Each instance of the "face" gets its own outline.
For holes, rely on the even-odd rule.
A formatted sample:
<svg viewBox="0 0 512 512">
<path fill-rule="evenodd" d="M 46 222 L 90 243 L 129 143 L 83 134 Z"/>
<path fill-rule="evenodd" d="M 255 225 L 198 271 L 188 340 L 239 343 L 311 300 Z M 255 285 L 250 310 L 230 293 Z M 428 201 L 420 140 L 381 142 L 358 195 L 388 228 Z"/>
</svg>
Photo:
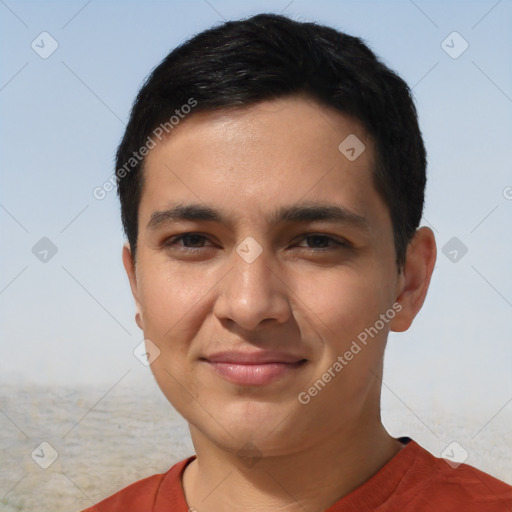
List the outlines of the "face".
<svg viewBox="0 0 512 512">
<path fill-rule="evenodd" d="M 164 395 L 191 425 L 192 431 L 226 450 L 236 451 L 249 442 L 267 454 L 284 454 L 307 448 L 323 437 L 350 431 L 378 417 L 381 367 L 387 332 L 408 313 L 397 301 L 406 288 L 406 278 L 396 268 L 392 226 L 388 210 L 372 182 L 373 145 L 358 121 L 304 98 L 296 97 L 264 102 L 250 108 L 195 114 L 181 123 L 167 140 L 153 148 L 145 161 L 145 182 L 139 210 L 137 261 L 134 267 L 128 247 L 124 248 L 124 261 L 139 312 L 139 326 L 143 329 L 151 358 L 158 354 L 150 366 Z M 355 135 L 366 147 L 354 161 L 337 148 L 350 135 Z"/>
</svg>

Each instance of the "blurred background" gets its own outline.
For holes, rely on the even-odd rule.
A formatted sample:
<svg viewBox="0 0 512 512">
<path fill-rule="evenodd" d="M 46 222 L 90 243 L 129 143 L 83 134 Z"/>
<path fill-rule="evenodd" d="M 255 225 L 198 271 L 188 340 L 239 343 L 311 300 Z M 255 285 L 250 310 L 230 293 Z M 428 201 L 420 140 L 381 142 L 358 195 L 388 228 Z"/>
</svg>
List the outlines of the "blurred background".
<svg viewBox="0 0 512 512">
<path fill-rule="evenodd" d="M 139 478 L 162 471 L 193 452 L 186 425 L 160 394 L 149 370 L 134 353 L 144 337 L 134 322 L 134 307 L 121 260 L 123 235 L 115 190 L 97 200 L 92 191 L 106 182 L 114 171 L 114 156 L 135 96 L 145 77 L 176 45 L 214 24 L 263 12 L 283 13 L 297 20 L 315 20 L 362 38 L 413 90 L 428 154 L 428 179 L 424 225 L 431 226 L 437 238 L 439 255 L 427 301 L 409 332 L 389 336 L 383 388 L 383 420 L 392 435 L 410 435 L 437 456 L 448 454 L 512 483 L 512 156 L 512 0 L 450 1 L 415 0 L 377 1 L 280 0 L 239 2 L 224 0 L 154 1 L 0 1 L 0 127 L 1 133 L 0 250 L 0 446 L 3 462 L 0 472 L 0 502 L 3 510 L 80 510 Z"/>
</svg>

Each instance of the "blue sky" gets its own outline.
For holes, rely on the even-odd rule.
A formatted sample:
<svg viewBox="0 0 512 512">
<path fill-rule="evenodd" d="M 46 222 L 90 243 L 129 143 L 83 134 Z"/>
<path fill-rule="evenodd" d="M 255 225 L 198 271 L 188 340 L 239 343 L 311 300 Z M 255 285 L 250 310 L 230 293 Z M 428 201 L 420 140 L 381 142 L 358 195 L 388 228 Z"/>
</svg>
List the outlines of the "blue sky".
<svg viewBox="0 0 512 512">
<path fill-rule="evenodd" d="M 385 383 L 408 404 L 434 404 L 444 408 L 497 410 L 512 398 L 512 275 L 510 268 L 512 249 L 512 158 L 510 148 L 512 137 L 512 1 L 300 1 L 236 2 L 219 0 L 157 1 L 26 2 L 12 0 L 0 3 L 1 66 L 0 70 L 1 148 L 0 228 L 2 232 L 0 286 L 1 343 L 0 378 L 53 384 L 114 383 L 132 368 L 131 379 L 148 372 L 131 353 L 143 338 L 133 319 L 134 308 L 121 261 L 123 237 L 115 191 L 101 201 L 94 198 L 92 191 L 113 173 L 113 158 L 134 98 L 145 77 L 172 48 L 190 36 L 225 19 L 234 19 L 260 12 L 282 12 L 297 19 L 321 21 L 364 39 L 373 50 L 412 86 L 429 157 L 426 211 L 423 224 L 434 228 L 440 253 L 426 304 L 409 332 L 391 335 L 387 351 Z M 43 263 L 31 251 L 42 237 L 50 239 L 58 253 Z M 468 252 L 454 263 L 441 250 L 455 236 Z M 49 57 L 43 58 L 31 47 L 32 41 L 40 51 L 59 45 Z"/>
</svg>

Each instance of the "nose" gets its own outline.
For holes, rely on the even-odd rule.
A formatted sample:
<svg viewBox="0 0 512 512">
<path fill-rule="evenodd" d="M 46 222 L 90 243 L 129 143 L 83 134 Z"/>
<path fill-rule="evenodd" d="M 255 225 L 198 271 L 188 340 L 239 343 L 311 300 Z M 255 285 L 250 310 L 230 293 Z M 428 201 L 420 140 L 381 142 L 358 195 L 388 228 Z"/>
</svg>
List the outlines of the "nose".
<svg viewBox="0 0 512 512">
<path fill-rule="evenodd" d="M 278 265 L 274 264 L 274 259 L 265 249 L 254 261 L 246 260 L 234 252 L 230 262 L 232 266 L 231 270 L 221 282 L 219 293 L 214 308 L 214 313 L 219 320 L 229 320 L 235 323 L 244 330 L 257 330 L 260 325 L 272 323 L 283 324 L 290 318 L 291 312 L 289 300 L 290 291 L 286 284 L 284 276 L 280 274 Z"/>
</svg>

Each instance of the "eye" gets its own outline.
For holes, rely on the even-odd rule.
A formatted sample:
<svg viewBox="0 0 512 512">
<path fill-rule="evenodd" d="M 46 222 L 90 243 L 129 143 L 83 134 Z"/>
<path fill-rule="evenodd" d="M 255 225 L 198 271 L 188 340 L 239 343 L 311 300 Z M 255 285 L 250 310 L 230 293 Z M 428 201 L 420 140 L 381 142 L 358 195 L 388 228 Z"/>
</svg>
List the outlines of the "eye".
<svg viewBox="0 0 512 512">
<path fill-rule="evenodd" d="M 353 248 L 352 244 L 344 239 L 339 239 L 323 234 L 318 234 L 312 233 L 303 235 L 295 246 L 301 249 L 310 249 L 315 252 L 323 252 L 345 248 Z M 185 233 L 171 237 L 164 241 L 162 247 L 187 252 L 197 252 L 202 249 L 215 246 L 206 236 L 199 233 Z"/>
<path fill-rule="evenodd" d="M 185 250 L 189 249 L 190 250 L 199 249 L 204 246 L 204 242 L 209 240 L 203 235 L 196 233 L 185 233 L 170 238 L 163 243 L 163 247 L 178 247 Z"/>
<path fill-rule="evenodd" d="M 351 248 L 352 246 L 348 241 L 344 240 L 339 240 L 324 234 L 307 234 L 302 236 L 302 242 L 306 242 L 310 248 L 317 251 L 328 250 L 336 249 L 345 247 L 346 248 Z M 297 245 L 300 247 L 305 247 L 302 245 Z"/>
</svg>

